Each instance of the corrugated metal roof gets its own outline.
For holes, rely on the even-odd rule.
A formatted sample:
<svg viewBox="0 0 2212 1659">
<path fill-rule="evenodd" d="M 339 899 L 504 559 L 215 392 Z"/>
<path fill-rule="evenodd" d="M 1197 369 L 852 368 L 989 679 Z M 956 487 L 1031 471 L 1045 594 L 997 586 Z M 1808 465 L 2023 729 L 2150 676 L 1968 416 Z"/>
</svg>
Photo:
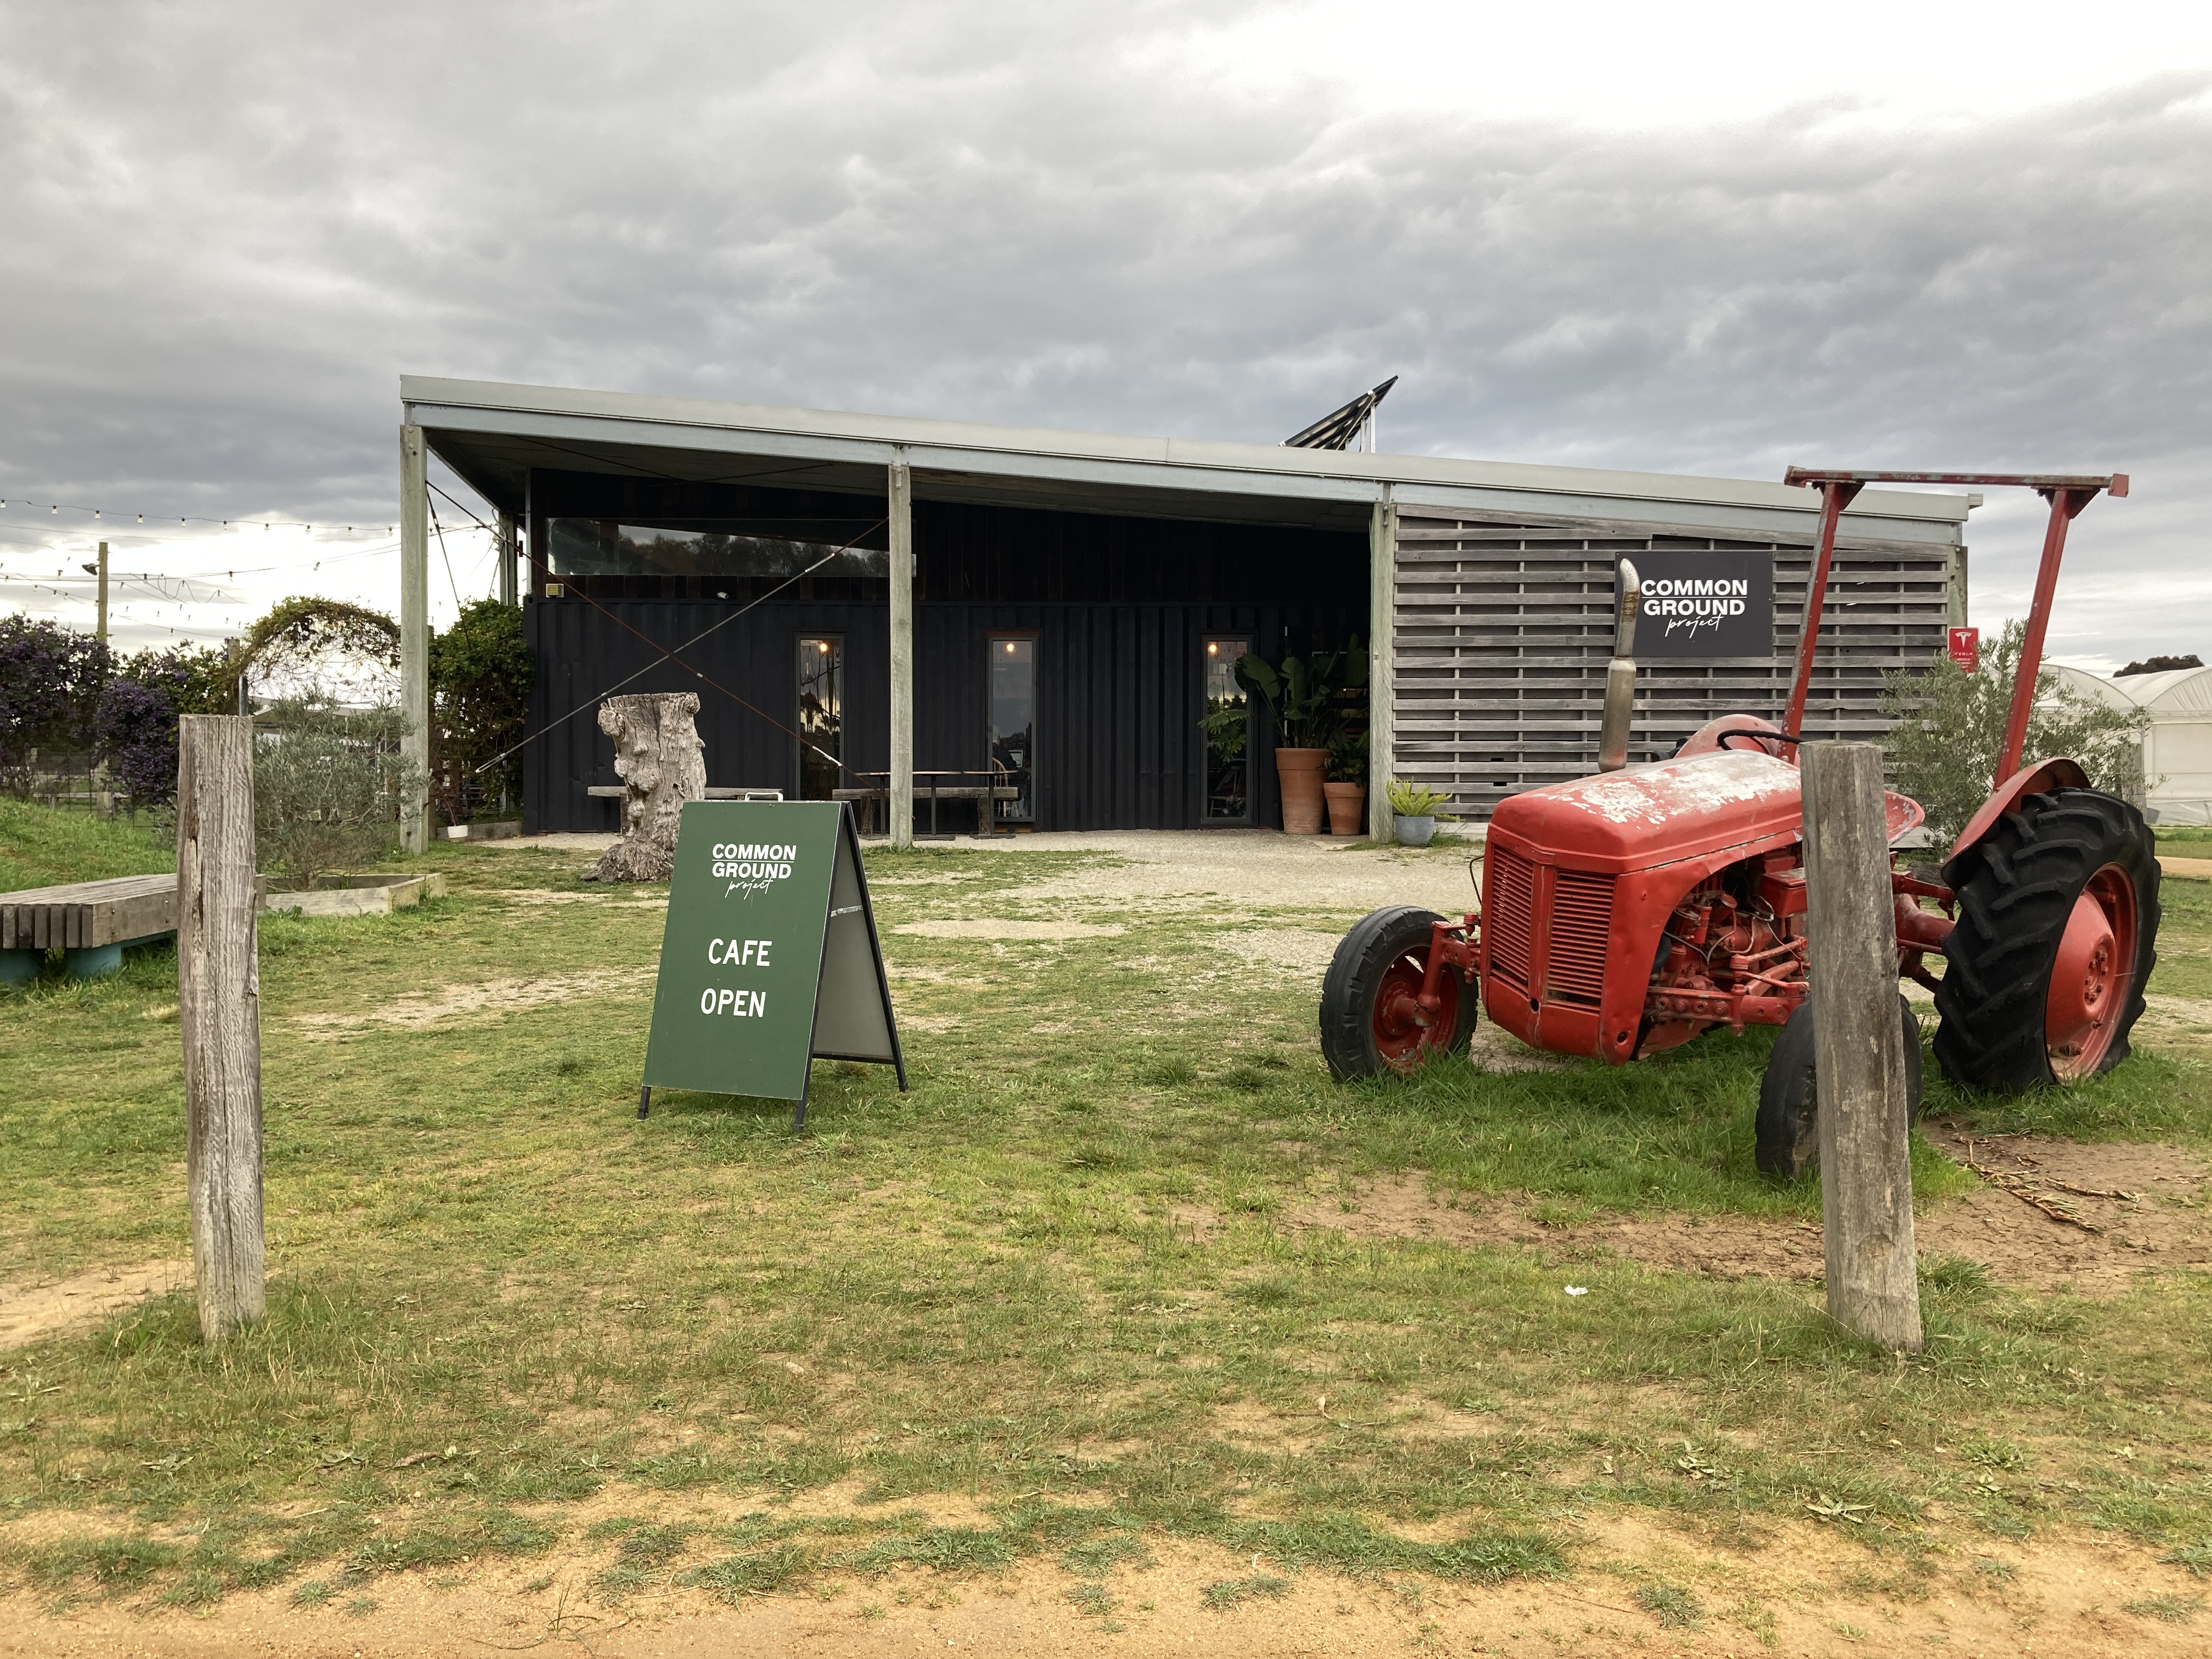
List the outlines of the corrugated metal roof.
<svg viewBox="0 0 2212 1659">
<path fill-rule="evenodd" d="M 575 465 L 580 459 L 654 472 L 639 456 L 696 453 L 756 459 L 761 467 L 739 475 L 756 482 L 851 488 L 901 453 L 943 494 L 1053 505 L 1060 495 L 1089 507 L 1126 495 L 1130 512 L 1148 500 L 1171 512 L 1176 497 L 1232 496 L 1249 504 L 1243 511 L 1224 501 L 1224 515 L 1261 516 L 1306 502 L 1317 513 L 1375 502 L 1388 490 L 1399 501 L 1600 519 L 1615 518 L 1750 530 L 1802 530 L 1818 509 L 1816 492 L 1778 483 L 1159 437 L 1120 435 L 405 375 L 400 383 L 406 418 L 432 430 L 434 444 L 482 487 L 502 465 Z M 1955 543 L 1969 508 L 1965 495 L 1867 489 L 1855 501 L 1845 524 L 1859 536 Z"/>
</svg>

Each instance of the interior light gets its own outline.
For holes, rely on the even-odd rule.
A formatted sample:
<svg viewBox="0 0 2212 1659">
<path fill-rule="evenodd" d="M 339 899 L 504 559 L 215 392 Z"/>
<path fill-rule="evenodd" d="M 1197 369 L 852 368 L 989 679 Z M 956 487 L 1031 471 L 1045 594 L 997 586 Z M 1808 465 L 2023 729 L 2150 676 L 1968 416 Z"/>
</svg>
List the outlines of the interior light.
<svg viewBox="0 0 2212 1659">
<path fill-rule="evenodd" d="M 1219 647 L 1218 641 L 1209 641 L 1207 645 L 1207 653 L 1210 656 L 1218 655 Z"/>
<path fill-rule="evenodd" d="M 821 653 L 827 653 L 830 648 L 826 641 L 817 641 L 817 652 Z"/>
<path fill-rule="evenodd" d="M 1009 641 L 1005 643 L 1005 650 L 1009 654 L 1013 654 L 1015 651 L 1015 642 Z"/>
</svg>

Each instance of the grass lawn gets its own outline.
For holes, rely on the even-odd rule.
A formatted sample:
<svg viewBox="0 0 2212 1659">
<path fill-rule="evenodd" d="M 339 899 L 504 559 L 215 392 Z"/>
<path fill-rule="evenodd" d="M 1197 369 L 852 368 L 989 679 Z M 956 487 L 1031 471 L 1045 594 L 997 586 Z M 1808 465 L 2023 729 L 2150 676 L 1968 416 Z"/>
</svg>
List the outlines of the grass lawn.
<svg viewBox="0 0 2212 1659">
<path fill-rule="evenodd" d="M 1048 1557 L 1079 1583 L 1161 1540 L 1206 1540 L 1255 1559 L 1254 1576 L 1328 1572 L 1463 1582 L 1556 1573 L 1595 1559 L 1594 1531 L 1623 1517 L 1746 1551 L 1816 1524 L 1848 1542 L 1864 1582 L 1923 1597 L 2002 1540 L 2100 1535 L 2212 1572 L 2212 1274 L 2166 1272 L 2108 1297 L 2005 1289 L 1967 1261 L 1925 1262 L 1928 1352 L 1903 1361 L 1847 1340 L 1804 1284 L 1669 1273 L 1601 1252 L 1358 1237 L 1311 1218 L 1360 1205 L 1377 1177 L 1412 1176 L 1455 1206 L 1528 1194 L 1561 1212 L 1818 1220 L 1817 1181 L 1776 1188 L 1753 1170 L 1750 1123 L 1768 1035 L 1719 1036 L 1621 1071 L 1583 1064 L 1337 1087 L 1320 1064 L 1310 990 L 1224 948 L 1239 929 L 1340 931 L 1352 916 L 1297 905 L 1236 909 L 1024 892 L 1109 860 L 1097 854 L 931 851 L 869 855 L 915 1087 L 876 1067 L 821 1066 L 804 1133 L 781 1103 L 657 1091 L 649 1121 L 633 1115 L 664 892 L 587 887 L 582 855 L 445 846 L 416 863 L 449 872 L 451 896 L 386 919 L 264 919 L 262 963 L 270 1316 L 217 1354 L 202 1348 L 186 1292 L 0 1356 L 0 1581 L 45 1599 L 204 1606 L 241 1587 L 286 1586 L 303 1605 L 354 1594 L 382 1575 L 599 1541 L 604 1601 L 682 1582 L 726 1596 L 927 1567 L 957 1577 Z M 106 981 L 0 993 L 0 1284 L 186 1255 L 173 958 L 156 950 Z M 2212 1148 L 2212 1069 L 2187 1046 L 2151 1049 L 2081 1090 L 2011 1103 L 1960 1097 L 1929 1066 L 1929 1109 L 1990 1127 Z M 166 866 L 153 837 L 5 809 L 0 870 L 15 884 Z M 2212 999 L 2212 884 L 2170 882 L 2156 994 Z M 915 919 L 1074 917 L 1120 933 L 1018 941 L 896 933 Z M 1930 1206 L 1977 1188 L 1975 1176 L 1917 1143 L 1915 1188 Z M 706 1529 L 670 1518 L 701 1492 L 741 1498 L 740 1518 Z M 971 1518 L 933 1522 L 908 1498 L 963 1498 Z"/>
</svg>

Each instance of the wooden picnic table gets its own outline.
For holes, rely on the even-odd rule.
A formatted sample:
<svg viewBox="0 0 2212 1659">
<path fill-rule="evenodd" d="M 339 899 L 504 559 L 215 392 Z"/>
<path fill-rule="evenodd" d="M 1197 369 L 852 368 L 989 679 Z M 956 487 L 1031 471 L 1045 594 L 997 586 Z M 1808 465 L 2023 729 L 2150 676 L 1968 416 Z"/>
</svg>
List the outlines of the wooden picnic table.
<svg viewBox="0 0 2212 1659">
<path fill-rule="evenodd" d="M 916 800 L 927 799 L 930 805 L 930 830 L 925 834 L 918 834 L 916 839 L 947 840 L 955 838 L 949 833 L 939 833 L 936 805 L 939 799 L 975 802 L 977 811 L 977 835 L 992 835 L 988 803 L 1019 799 L 1020 790 L 1013 786 L 1000 784 L 940 784 L 937 780 L 946 778 L 991 778 L 1000 775 L 980 770 L 916 770 L 912 775 L 916 783 Z M 832 799 L 850 801 L 866 808 L 863 833 L 872 831 L 876 805 L 889 806 L 888 773 L 854 771 L 855 777 L 885 779 L 884 784 L 832 790 Z"/>
</svg>

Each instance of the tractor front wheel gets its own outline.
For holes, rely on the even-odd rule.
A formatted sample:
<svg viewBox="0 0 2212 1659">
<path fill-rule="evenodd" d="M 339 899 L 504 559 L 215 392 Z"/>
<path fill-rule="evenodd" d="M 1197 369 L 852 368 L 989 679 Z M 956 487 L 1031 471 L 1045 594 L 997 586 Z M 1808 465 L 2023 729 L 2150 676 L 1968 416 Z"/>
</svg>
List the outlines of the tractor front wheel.
<svg viewBox="0 0 2212 1659">
<path fill-rule="evenodd" d="M 1946 880 L 1958 896 L 1958 919 L 1945 944 L 1946 968 L 1936 997 L 1941 1020 L 1934 1051 L 1947 1076 L 1971 1087 L 2018 1093 L 2044 1084 L 2068 1084 L 2112 1068 L 2130 1052 L 2129 1034 L 2144 1008 L 2143 988 L 2155 961 L 2160 876 L 2152 834 L 2137 809 L 2116 797 L 2085 788 L 2030 796 L 1945 870 Z"/>
<path fill-rule="evenodd" d="M 1813 1013 L 1809 1000 L 1793 1011 L 1775 1041 L 1762 1081 L 1755 1127 L 1755 1161 L 1761 1173 L 1787 1181 L 1818 1164 L 1819 1143 Z M 1923 1067 L 1919 1024 L 1910 1003 L 1899 994 L 1909 1124 L 1917 1123 L 1921 1112 Z"/>
<path fill-rule="evenodd" d="M 1417 907 L 1401 906 L 1380 909 L 1360 920 L 1339 944 L 1325 980 L 1319 1008 L 1322 1048 L 1331 1073 L 1340 1082 L 1388 1070 L 1405 1074 L 1433 1053 L 1465 1053 L 1476 1022 L 1477 990 L 1449 967 L 1437 976 L 1438 1007 L 1431 1012 L 1419 1005 L 1437 913 Z"/>
</svg>

